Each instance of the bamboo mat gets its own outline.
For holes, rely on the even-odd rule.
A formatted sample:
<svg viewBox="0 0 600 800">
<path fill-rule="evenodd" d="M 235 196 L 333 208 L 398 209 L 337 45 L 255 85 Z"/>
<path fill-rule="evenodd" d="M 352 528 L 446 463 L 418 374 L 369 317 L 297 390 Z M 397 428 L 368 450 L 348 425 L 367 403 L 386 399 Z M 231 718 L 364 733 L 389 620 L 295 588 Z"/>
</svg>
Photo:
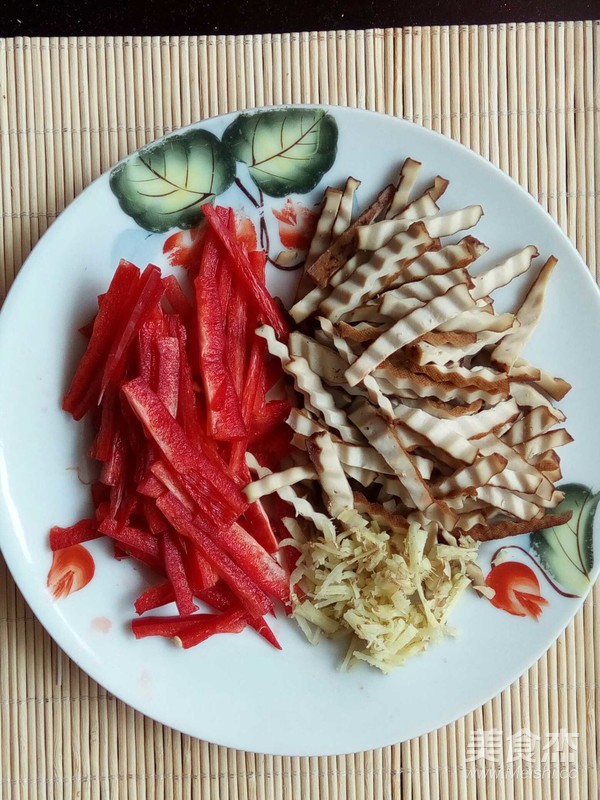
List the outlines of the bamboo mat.
<svg viewBox="0 0 600 800">
<path fill-rule="evenodd" d="M 447 134 L 482 153 L 524 185 L 545 206 L 572 239 L 596 276 L 600 247 L 600 23 L 574 23 L 322 33 L 237 37 L 1 40 L 0 45 L 0 180 L 1 240 L 0 297 L 4 294 L 29 251 L 57 215 L 88 183 L 125 154 L 166 131 L 210 115 L 267 103 L 318 102 L 364 107 L 402 116 Z M 370 800 L 387 798 L 509 800 L 599 798 L 600 585 L 553 648 L 513 686 L 474 713 L 437 732 L 394 747 L 338 758 L 279 758 L 238 752 L 196 741 L 148 720 L 111 696 L 71 663 L 35 620 L 0 561 L 0 798 L 188 798 Z M 543 742 L 562 731 L 568 734 L 574 756 L 570 776 L 557 776 L 543 754 Z M 508 745 L 524 730 L 540 737 L 530 762 L 511 763 Z M 469 761 L 484 731 L 502 744 L 485 763 Z"/>
</svg>

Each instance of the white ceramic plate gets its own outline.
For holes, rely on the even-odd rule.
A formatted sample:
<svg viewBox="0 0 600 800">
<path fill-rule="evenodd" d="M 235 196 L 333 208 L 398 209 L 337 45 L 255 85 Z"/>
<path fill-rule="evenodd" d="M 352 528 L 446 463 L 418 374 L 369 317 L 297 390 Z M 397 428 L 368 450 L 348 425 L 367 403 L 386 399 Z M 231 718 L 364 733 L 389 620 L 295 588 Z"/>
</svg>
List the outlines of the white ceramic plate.
<svg viewBox="0 0 600 800">
<path fill-rule="evenodd" d="M 598 571 L 590 556 L 594 497 L 575 492 L 573 502 L 587 498 L 577 540 L 573 532 L 562 533 L 558 545 L 571 543 L 584 569 L 562 568 L 552 550 L 554 582 L 580 597 L 568 599 L 555 591 L 529 556 L 517 550 L 504 552 L 510 562 L 524 563 L 535 579 L 517 587 L 511 568 L 503 578 L 510 602 L 515 603 L 514 588 L 547 600 L 538 619 L 510 614 L 468 592 L 451 617 L 459 632 L 387 677 L 366 666 L 347 673 L 339 672 L 340 648 L 331 643 L 310 647 L 292 622 L 280 617 L 273 624 L 284 650 L 276 652 L 249 630 L 238 636 L 220 636 L 186 653 L 162 639 L 134 640 L 129 629 L 133 600 L 149 580 L 130 563 L 113 561 L 107 543 L 99 540 L 86 545 L 96 564 L 95 577 L 84 589 L 55 601 L 45 586 L 51 558 L 46 536 L 52 524 L 71 524 L 89 511 L 88 489 L 77 480 L 74 466 L 89 470 L 85 455 L 89 432 L 61 411 L 61 399 L 83 345 L 76 329 L 90 318 L 97 294 L 104 290 L 121 256 L 143 266 L 149 261 L 167 267 L 162 249 L 168 234 L 145 231 L 119 206 L 107 173 L 88 188 L 55 222 L 24 265 L 0 315 L 0 539 L 6 562 L 31 608 L 58 644 L 92 677 L 131 706 L 176 729 L 227 746 L 277 754 L 335 754 L 378 747 L 423 734 L 460 717 L 491 698 L 522 674 L 550 645 L 573 616 Z M 556 225 L 528 194 L 490 164 L 449 139 L 398 119 L 347 109 L 304 110 L 284 109 L 282 117 L 245 118 L 236 124 L 261 131 L 257 146 L 270 146 L 262 137 L 284 129 L 284 138 L 310 122 L 322 138 L 312 141 L 310 158 L 287 172 L 288 186 L 305 192 L 293 199 L 311 207 L 327 184 L 341 185 L 349 173 L 363 180 L 357 199 L 364 206 L 408 155 L 423 162 L 426 179 L 439 173 L 451 181 L 442 208 L 481 203 L 486 214 L 473 233 L 491 247 L 482 263 L 488 264 L 529 243 L 559 258 L 541 325 L 526 350 L 531 361 L 569 380 L 574 388 L 562 403 L 575 443 L 563 450 L 564 481 L 600 489 L 596 466 L 600 443 L 597 408 L 600 385 L 600 297 L 584 263 Z M 258 198 L 253 176 L 267 188 L 265 174 L 230 159 L 245 154 L 230 136 L 228 154 L 221 143 L 199 131 L 208 131 L 220 138 L 236 119 L 234 115 L 203 122 L 177 139 L 166 137 L 146 162 L 164 154 L 176 173 L 184 154 L 199 180 L 208 157 L 217 156 L 216 184 L 230 181 L 233 167 L 244 186 Z M 129 184 L 129 198 L 120 200 L 144 225 L 164 227 L 164 217 L 148 210 Z M 234 182 L 217 200 L 257 216 L 252 205 Z M 272 271 L 269 277 L 272 290 L 289 298 L 296 274 Z M 270 210 L 282 208 L 287 197 L 264 199 L 273 250 L 278 226 Z M 480 563 L 486 575 L 498 544 L 482 548 Z M 128 176 L 123 167 L 112 178 L 117 192 Z M 523 284 L 504 293 L 507 302 L 516 297 Z M 516 542 L 528 550 L 531 543 L 526 535 Z M 269 164 L 276 172 L 282 161 Z M 287 189 L 280 176 L 278 190 Z"/>
</svg>

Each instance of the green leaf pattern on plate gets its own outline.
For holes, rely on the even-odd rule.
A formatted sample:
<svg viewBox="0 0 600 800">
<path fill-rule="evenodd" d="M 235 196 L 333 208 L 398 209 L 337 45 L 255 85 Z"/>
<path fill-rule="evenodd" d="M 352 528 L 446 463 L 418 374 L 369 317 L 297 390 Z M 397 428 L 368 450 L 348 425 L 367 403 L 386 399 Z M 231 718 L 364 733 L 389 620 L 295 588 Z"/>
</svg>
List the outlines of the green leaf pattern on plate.
<svg viewBox="0 0 600 800">
<path fill-rule="evenodd" d="M 273 197 L 282 197 L 291 193 L 306 193 L 314 188 L 334 162 L 337 144 L 337 126 L 332 116 L 321 109 L 284 109 L 239 116 L 226 130 L 223 139 L 237 159 L 247 164 L 253 180 L 264 193 Z"/>
<path fill-rule="evenodd" d="M 203 216 L 200 207 L 203 203 L 211 201 L 230 186 L 235 176 L 235 162 L 231 154 L 218 138 L 211 133 L 201 129 L 193 129 L 185 133 L 168 137 L 156 143 L 143 148 L 113 169 L 110 178 L 111 189 L 118 199 L 122 209 L 142 227 L 153 232 L 164 232 L 174 227 L 189 228 L 197 224 Z"/>
<path fill-rule="evenodd" d="M 123 211 L 134 219 L 140 227 L 152 232 L 164 232 L 172 228 L 191 228 L 203 218 L 200 206 L 227 190 L 236 177 L 236 161 L 246 163 L 252 180 L 264 194 L 273 197 L 281 197 L 294 193 L 302 194 L 313 190 L 334 162 L 337 151 L 338 129 L 334 118 L 321 108 L 284 108 L 239 115 L 224 132 L 222 140 L 202 128 L 193 128 L 183 133 L 172 135 L 141 149 L 115 167 L 111 172 L 110 185 Z"/>
<path fill-rule="evenodd" d="M 568 523 L 537 532 L 531 535 L 532 548 L 542 567 L 557 580 L 562 587 L 571 592 L 580 596 L 588 590 L 590 585 L 589 575 L 593 567 L 593 527 L 595 514 L 600 500 L 600 492 L 594 495 L 588 487 L 580 484 L 572 483 L 558 487 L 565 493 L 565 498 L 557 508 L 556 513 L 572 511 L 573 515 Z"/>
</svg>

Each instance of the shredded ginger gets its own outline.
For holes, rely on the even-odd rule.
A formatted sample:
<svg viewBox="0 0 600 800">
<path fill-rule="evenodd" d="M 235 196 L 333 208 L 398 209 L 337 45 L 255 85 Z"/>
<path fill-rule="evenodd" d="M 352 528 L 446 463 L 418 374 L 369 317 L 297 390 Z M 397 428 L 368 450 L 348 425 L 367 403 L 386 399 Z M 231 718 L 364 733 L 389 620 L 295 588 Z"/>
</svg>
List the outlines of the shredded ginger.
<svg viewBox="0 0 600 800">
<path fill-rule="evenodd" d="M 439 543 L 435 533 L 429 533 L 416 522 L 410 524 L 407 530 L 383 530 L 376 521 L 351 510 L 339 516 L 335 536 L 312 538 L 305 536 L 297 520 L 284 520 L 292 537 L 281 544 L 295 547 L 300 553 L 296 568 L 291 577 L 293 616 L 311 643 L 316 644 L 322 635 L 334 638 L 350 633 L 351 639 L 342 668 L 347 668 L 360 661 L 366 662 L 387 673 L 446 634 L 455 634 L 447 624 L 448 616 L 457 599 L 470 583 L 466 570 L 476 559 L 477 543 L 465 535 L 457 544 Z"/>
</svg>

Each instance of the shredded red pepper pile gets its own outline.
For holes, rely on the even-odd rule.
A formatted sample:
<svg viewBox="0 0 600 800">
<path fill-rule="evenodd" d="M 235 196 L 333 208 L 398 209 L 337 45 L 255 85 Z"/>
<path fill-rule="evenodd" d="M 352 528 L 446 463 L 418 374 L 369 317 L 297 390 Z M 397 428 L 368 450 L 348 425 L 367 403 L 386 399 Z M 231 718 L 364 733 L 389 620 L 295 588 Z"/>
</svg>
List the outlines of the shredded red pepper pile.
<svg viewBox="0 0 600 800">
<path fill-rule="evenodd" d="M 121 261 L 106 293 L 98 298 L 98 311 L 92 323 L 81 330 L 90 339 L 62 405 L 77 421 L 90 413 L 97 431 L 90 455 L 101 463 L 100 480 L 90 488 L 96 515 L 66 528 L 51 528 L 50 547 L 56 550 L 103 536 L 112 538 L 115 558 L 136 558 L 164 579 L 138 596 L 135 606 L 138 616 L 174 601 L 179 615 L 139 617 L 131 622 L 136 638 L 156 635 L 176 638 L 186 649 L 219 632 L 238 632 L 249 625 L 274 646 L 280 646 L 263 616 L 273 611 L 273 600 L 288 601 L 290 578 L 273 556 L 278 542 L 261 502 L 248 504 L 241 488 L 251 480 L 244 456 L 250 450 L 262 463 L 275 465 L 290 449 L 290 429 L 284 424 L 291 408 L 288 401 L 265 399 L 282 374 L 278 363 L 267 355 L 265 341 L 254 334 L 257 325 L 268 322 L 283 339 L 289 334 L 286 317 L 265 287 L 265 253 L 258 251 L 248 252 L 237 236 L 233 211 L 204 205 L 207 224 L 199 257 L 188 271 L 192 302 L 174 276 L 162 277 L 159 268 L 150 264 L 143 272 L 127 261 Z M 194 597 L 212 608 L 215 613 L 199 613 Z"/>
</svg>

